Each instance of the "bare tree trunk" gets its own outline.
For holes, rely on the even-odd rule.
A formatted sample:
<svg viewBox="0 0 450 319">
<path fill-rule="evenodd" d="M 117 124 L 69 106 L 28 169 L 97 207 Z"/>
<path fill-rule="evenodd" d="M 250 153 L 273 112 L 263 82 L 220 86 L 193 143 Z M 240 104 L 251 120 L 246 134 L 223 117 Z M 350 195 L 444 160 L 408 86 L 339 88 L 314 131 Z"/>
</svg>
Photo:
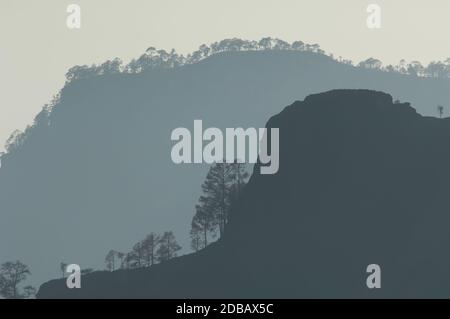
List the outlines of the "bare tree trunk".
<svg viewBox="0 0 450 319">
<path fill-rule="evenodd" d="M 154 246 L 152 243 L 151 252 L 151 265 L 155 264 L 154 263 Z"/>
<path fill-rule="evenodd" d="M 207 226 L 205 222 L 203 229 L 204 231 L 204 247 L 208 246 L 207 245 Z"/>
<path fill-rule="evenodd" d="M 170 239 L 168 236 L 167 243 L 167 260 L 171 259 L 170 258 Z"/>
</svg>

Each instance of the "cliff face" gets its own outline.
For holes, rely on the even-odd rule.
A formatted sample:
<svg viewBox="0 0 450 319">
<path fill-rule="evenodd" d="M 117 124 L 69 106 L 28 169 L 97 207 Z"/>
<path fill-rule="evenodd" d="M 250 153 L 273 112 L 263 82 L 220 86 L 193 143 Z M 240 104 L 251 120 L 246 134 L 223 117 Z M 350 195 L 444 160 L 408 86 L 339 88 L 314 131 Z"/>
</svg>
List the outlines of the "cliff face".
<svg viewBox="0 0 450 319">
<path fill-rule="evenodd" d="M 255 165 L 254 173 L 240 200 L 232 211 L 225 239 L 196 254 L 181 257 L 147 269 L 92 273 L 83 277 L 83 289 L 67 290 L 62 280 L 51 281 L 41 286 L 38 297 L 45 298 L 136 297 L 140 298 L 283 297 L 287 298 L 316 297 L 355 297 L 362 298 L 395 297 L 450 297 L 450 255 L 447 251 L 450 244 L 450 148 L 445 146 L 450 139 L 450 123 L 448 119 L 427 118 L 420 115 L 407 103 L 393 103 L 391 95 L 367 90 L 336 90 L 310 96 L 289 106 L 268 121 L 267 126 L 280 128 L 280 169 L 277 175 L 259 175 L 259 165 Z M 369 290 L 366 286 L 366 266 L 377 263 L 381 268 L 382 289 Z"/>
</svg>

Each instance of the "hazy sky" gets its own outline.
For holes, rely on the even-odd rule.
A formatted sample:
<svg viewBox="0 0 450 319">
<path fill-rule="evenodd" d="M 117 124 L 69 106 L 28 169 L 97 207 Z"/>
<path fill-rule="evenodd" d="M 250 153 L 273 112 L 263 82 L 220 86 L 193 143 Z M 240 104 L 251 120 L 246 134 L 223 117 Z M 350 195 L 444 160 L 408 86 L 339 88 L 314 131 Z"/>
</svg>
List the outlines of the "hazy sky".
<svg viewBox="0 0 450 319">
<path fill-rule="evenodd" d="M 450 42 L 447 37 L 450 30 L 450 0 L 444 0 L 223 0 L 38 0 L 0 0 L 0 152 L 6 139 L 14 129 L 22 129 L 29 124 L 40 109 L 63 86 L 65 71 L 73 65 L 98 63 L 118 56 L 126 61 L 141 54 L 150 46 L 167 49 L 174 48 L 183 53 L 191 52 L 200 45 L 231 37 L 239 37 L 245 39 L 258 39 L 264 36 L 278 37 L 288 41 L 299 40 L 310 43 L 319 43 L 324 50 L 357 61 L 373 56 L 387 63 L 396 63 L 401 59 L 422 61 L 441 60 L 450 56 Z M 66 25 L 66 7 L 72 3 L 81 5 L 82 25 L 80 30 L 69 30 Z M 372 3 L 380 4 L 382 11 L 382 29 L 368 29 L 366 25 L 367 6 Z"/>
</svg>

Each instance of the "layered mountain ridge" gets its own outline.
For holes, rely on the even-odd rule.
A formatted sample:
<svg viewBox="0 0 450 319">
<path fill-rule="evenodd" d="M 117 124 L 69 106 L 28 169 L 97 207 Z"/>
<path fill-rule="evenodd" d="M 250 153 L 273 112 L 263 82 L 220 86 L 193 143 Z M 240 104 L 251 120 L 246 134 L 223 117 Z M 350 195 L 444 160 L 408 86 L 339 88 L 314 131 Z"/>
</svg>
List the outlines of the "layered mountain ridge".
<svg viewBox="0 0 450 319">
<path fill-rule="evenodd" d="M 448 166 L 450 151 L 446 144 L 450 137 L 450 120 L 422 116 L 408 103 L 393 102 L 392 95 L 370 90 L 334 90 L 309 96 L 287 107 L 268 121 L 266 126 L 280 128 L 280 169 L 276 175 L 259 175 L 259 164 L 255 165 L 253 174 L 240 199 L 233 209 L 223 239 L 197 253 L 184 256 L 147 268 L 109 272 L 95 272 L 82 277 L 82 289 L 67 289 L 64 280 L 50 281 L 41 286 L 38 297 L 43 298 L 315 298 L 365 298 L 450 297 L 450 257 L 447 252 L 450 242 L 450 170 Z M 372 263 L 381 267 L 381 289 L 370 289 L 366 286 L 367 268 Z"/>
</svg>

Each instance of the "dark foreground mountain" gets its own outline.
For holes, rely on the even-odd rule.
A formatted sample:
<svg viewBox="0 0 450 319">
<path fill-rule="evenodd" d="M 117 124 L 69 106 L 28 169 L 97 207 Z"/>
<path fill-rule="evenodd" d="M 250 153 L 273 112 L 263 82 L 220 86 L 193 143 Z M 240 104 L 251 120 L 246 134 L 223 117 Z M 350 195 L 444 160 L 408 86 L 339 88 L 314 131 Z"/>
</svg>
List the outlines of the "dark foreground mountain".
<svg viewBox="0 0 450 319">
<path fill-rule="evenodd" d="M 96 272 L 82 277 L 82 289 L 67 290 L 64 280 L 53 280 L 41 286 L 38 297 L 49 298 L 135 297 L 139 298 L 284 297 L 290 298 L 329 297 L 450 297 L 450 165 L 450 120 L 422 117 L 407 103 L 394 103 L 388 94 L 366 90 L 337 90 L 309 96 L 303 102 L 296 102 L 269 120 L 267 126 L 280 128 L 280 169 L 277 175 L 259 175 L 259 165 L 255 165 L 253 176 L 233 211 L 223 240 L 198 253 L 185 256 L 149 268 L 108 272 Z M 366 266 L 377 263 L 381 268 L 381 289 L 368 289 L 366 285 Z"/>
</svg>

